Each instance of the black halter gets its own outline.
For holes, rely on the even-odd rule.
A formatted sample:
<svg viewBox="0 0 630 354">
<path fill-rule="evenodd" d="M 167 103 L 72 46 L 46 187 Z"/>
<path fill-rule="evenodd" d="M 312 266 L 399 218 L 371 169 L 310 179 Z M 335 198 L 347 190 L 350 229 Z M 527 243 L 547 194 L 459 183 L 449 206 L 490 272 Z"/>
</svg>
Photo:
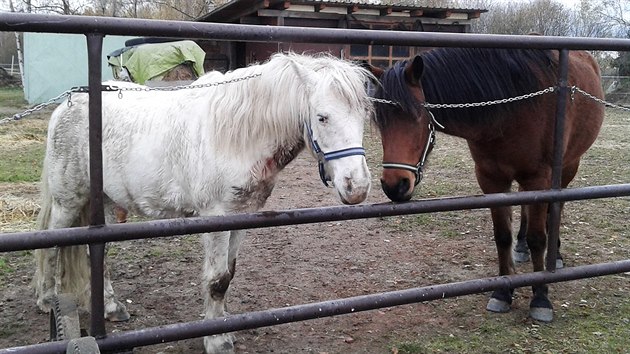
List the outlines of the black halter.
<svg viewBox="0 0 630 354">
<path fill-rule="evenodd" d="M 428 124 L 429 132 L 429 137 L 426 144 L 419 161 L 416 165 L 406 164 L 407 163 L 384 162 L 382 164 L 383 169 L 400 169 L 409 171 L 414 173 L 415 177 L 415 182 L 414 186 L 417 186 L 423 178 L 423 172 L 425 163 L 429 153 L 435 145 L 436 135 L 436 130 L 435 125 L 445 128 L 437 122 L 432 112 L 427 109 L 427 111 L 430 115 L 430 119 Z"/>
<path fill-rule="evenodd" d="M 305 128 L 312 148 L 318 160 L 318 166 L 320 177 L 325 186 L 329 186 L 327 181 L 331 181 L 329 176 L 327 176 L 325 172 L 324 165 L 327 161 L 338 159 L 350 156 L 359 155 L 365 156 L 365 151 L 363 147 L 353 147 L 337 150 L 330 152 L 324 153 L 321 149 L 315 138 L 314 140 L 312 129 L 309 123 L 305 123 Z"/>
</svg>

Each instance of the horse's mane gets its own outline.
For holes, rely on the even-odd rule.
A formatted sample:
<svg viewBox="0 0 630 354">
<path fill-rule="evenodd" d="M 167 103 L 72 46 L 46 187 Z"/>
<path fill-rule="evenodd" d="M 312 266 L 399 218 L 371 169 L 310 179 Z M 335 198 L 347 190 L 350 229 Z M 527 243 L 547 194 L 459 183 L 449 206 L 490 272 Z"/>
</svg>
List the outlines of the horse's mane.
<svg viewBox="0 0 630 354">
<path fill-rule="evenodd" d="M 295 133 L 301 131 L 305 121 L 310 115 L 309 90 L 316 89 L 307 85 L 308 78 L 301 77 L 295 67 L 300 66 L 318 72 L 317 79 L 312 81 L 318 86 L 332 84 L 338 97 L 344 97 L 352 107 L 359 109 L 367 109 L 372 106 L 367 94 L 363 94 L 367 71 L 360 67 L 326 54 L 310 55 L 300 55 L 293 53 L 276 53 L 267 62 L 253 65 L 222 74 L 214 72 L 204 75 L 192 84 L 204 84 L 227 81 L 252 75 L 260 75 L 249 79 L 211 87 L 200 92 L 209 102 L 209 109 L 212 114 L 212 128 L 220 146 L 240 149 L 250 145 L 242 143 L 251 139 L 265 140 L 275 145 L 288 143 L 279 139 L 294 139 L 288 144 L 297 144 L 303 135 Z"/>
<path fill-rule="evenodd" d="M 526 49 L 449 48 L 441 48 L 428 51 L 421 54 L 424 64 L 424 71 L 421 79 L 426 101 L 432 104 L 485 102 L 513 97 L 537 91 L 555 84 L 557 60 L 551 51 Z M 409 119 L 415 119 L 422 105 L 414 97 L 405 84 L 404 71 L 407 61 L 400 61 L 382 74 L 380 87 L 376 89 L 375 97 L 389 100 L 400 103 L 397 107 L 387 104 L 379 104 L 377 108 L 376 122 L 379 127 L 384 127 L 392 109 L 400 109 L 408 114 Z M 471 125 L 483 124 L 490 125 L 499 117 L 505 116 L 520 103 L 515 103 L 494 105 L 475 108 L 433 109 L 432 111 L 439 122 L 445 125 L 452 120 Z"/>
</svg>

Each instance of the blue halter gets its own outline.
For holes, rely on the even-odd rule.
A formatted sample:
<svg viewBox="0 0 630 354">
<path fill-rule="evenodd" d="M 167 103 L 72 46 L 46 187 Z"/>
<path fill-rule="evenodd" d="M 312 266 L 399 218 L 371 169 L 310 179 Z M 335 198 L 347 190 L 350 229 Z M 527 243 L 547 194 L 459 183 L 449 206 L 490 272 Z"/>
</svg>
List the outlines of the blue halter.
<svg viewBox="0 0 630 354">
<path fill-rule="evenodd" d="M 337 150 L 330 152 L 324 153 L 317 142 L 313 137 L 312 129 L 309 123 L 305 123 L 305 128 L 307 132 L 310 143 L 314 152 L 317 157 L 318 162 L 318 166 L 320 177 L 325 186 L 329 187 L 328 181 L 331 181 L 329 177 L 325 173 L 324 164 L 328 161 L 332 160 L 339 159 L 350 156 L 359 155 L 365 156 L 365 149 L 362 147 L 354 147 Z"/>
</svg>

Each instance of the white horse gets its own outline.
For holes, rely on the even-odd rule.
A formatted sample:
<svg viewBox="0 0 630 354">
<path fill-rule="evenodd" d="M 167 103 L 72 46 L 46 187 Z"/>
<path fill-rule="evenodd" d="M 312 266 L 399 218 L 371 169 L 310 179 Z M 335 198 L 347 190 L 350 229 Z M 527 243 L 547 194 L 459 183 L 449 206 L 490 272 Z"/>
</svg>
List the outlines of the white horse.
<svg viewBox="0 0 630 354">
<path fill-rule="evenodd" d="M 269 61 L 223 74 L 213 71 L 193 83 L 197 88 L 174 91 L 144 91 L 144 86 L 117 82 L 108 84 L 122 86 L 121 97 L 115 92 L 104 92 L 102 121 L 104 198 L 107 222 L 114 222 L 113 209 L 116 204 L 138 214 L 155 218 L 170 218 L 192 216 L 212 216 L 260 210 L 271 193 L 278 173 L 306 147 L 318 158 L 321 177 L 324 182 L 331 181 L 343 204 L 354 204 L 364 201 L 370 189 L 370 177 L 362 146 L 363 128 L 372 108 L 365 86 L 369 73 L 358 66 L 327 55 L 309 56 L 290 53 L 274 55 Z M 87 224 L 87 209 L 89 204 L 88 109 L 88 94 L 73 94 L 71 106 L 63 102 L 51 115 L 42 180 L 42 209 L 39 216 L 39 226 L 43 229 L 63 228 Z M 89 258 L 86 245 L 38 250 L 35 284 L 40 309 L 49 311 L 51 295 L 61 293 L 75 293 L 81 306 L 89 306 Z M 245 231 L 238 230 L 202 235 L 205 254 L 202 285 L 205 302 L 205 318 L 224 316 L 226 292 L 234 275 L 236 258 Z M 127 320 L 129 315 L 124 305 L 116 300 L 107 271 L 105 271 L 105 318 L 114 321 Z M 232 335 L 224 334 L 203 338 L 207 353 L 233 352 Z"/>
</svg>

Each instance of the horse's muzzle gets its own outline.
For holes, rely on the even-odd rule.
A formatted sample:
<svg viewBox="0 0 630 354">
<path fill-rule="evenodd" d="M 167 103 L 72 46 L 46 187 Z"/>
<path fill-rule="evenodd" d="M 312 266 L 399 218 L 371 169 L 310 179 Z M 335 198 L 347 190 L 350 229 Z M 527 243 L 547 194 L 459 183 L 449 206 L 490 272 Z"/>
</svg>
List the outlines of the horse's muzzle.
<svg viewBox="0 0 630 354">
<path fill-rule="evenodd" d="M 351 205 L 358 204 L 366 200 L 370 189 L 370 184 L 357 186 L 353 182 L 347 180 L 345 186 L 343 193 L 339 191 L 339 195 L 342 202 L 347 205 Z"/>
<path fill-rule="evenodd" d="M 393 186 L 391 186 L 381 179 L 381 185 L 383 191 L 389 199 L 395 202 L 400 202 L 407 201 L 411 199 L 413 190 L 411 187 L 410 179 L 406 178 L 402 178 Z"/>
</svg>

